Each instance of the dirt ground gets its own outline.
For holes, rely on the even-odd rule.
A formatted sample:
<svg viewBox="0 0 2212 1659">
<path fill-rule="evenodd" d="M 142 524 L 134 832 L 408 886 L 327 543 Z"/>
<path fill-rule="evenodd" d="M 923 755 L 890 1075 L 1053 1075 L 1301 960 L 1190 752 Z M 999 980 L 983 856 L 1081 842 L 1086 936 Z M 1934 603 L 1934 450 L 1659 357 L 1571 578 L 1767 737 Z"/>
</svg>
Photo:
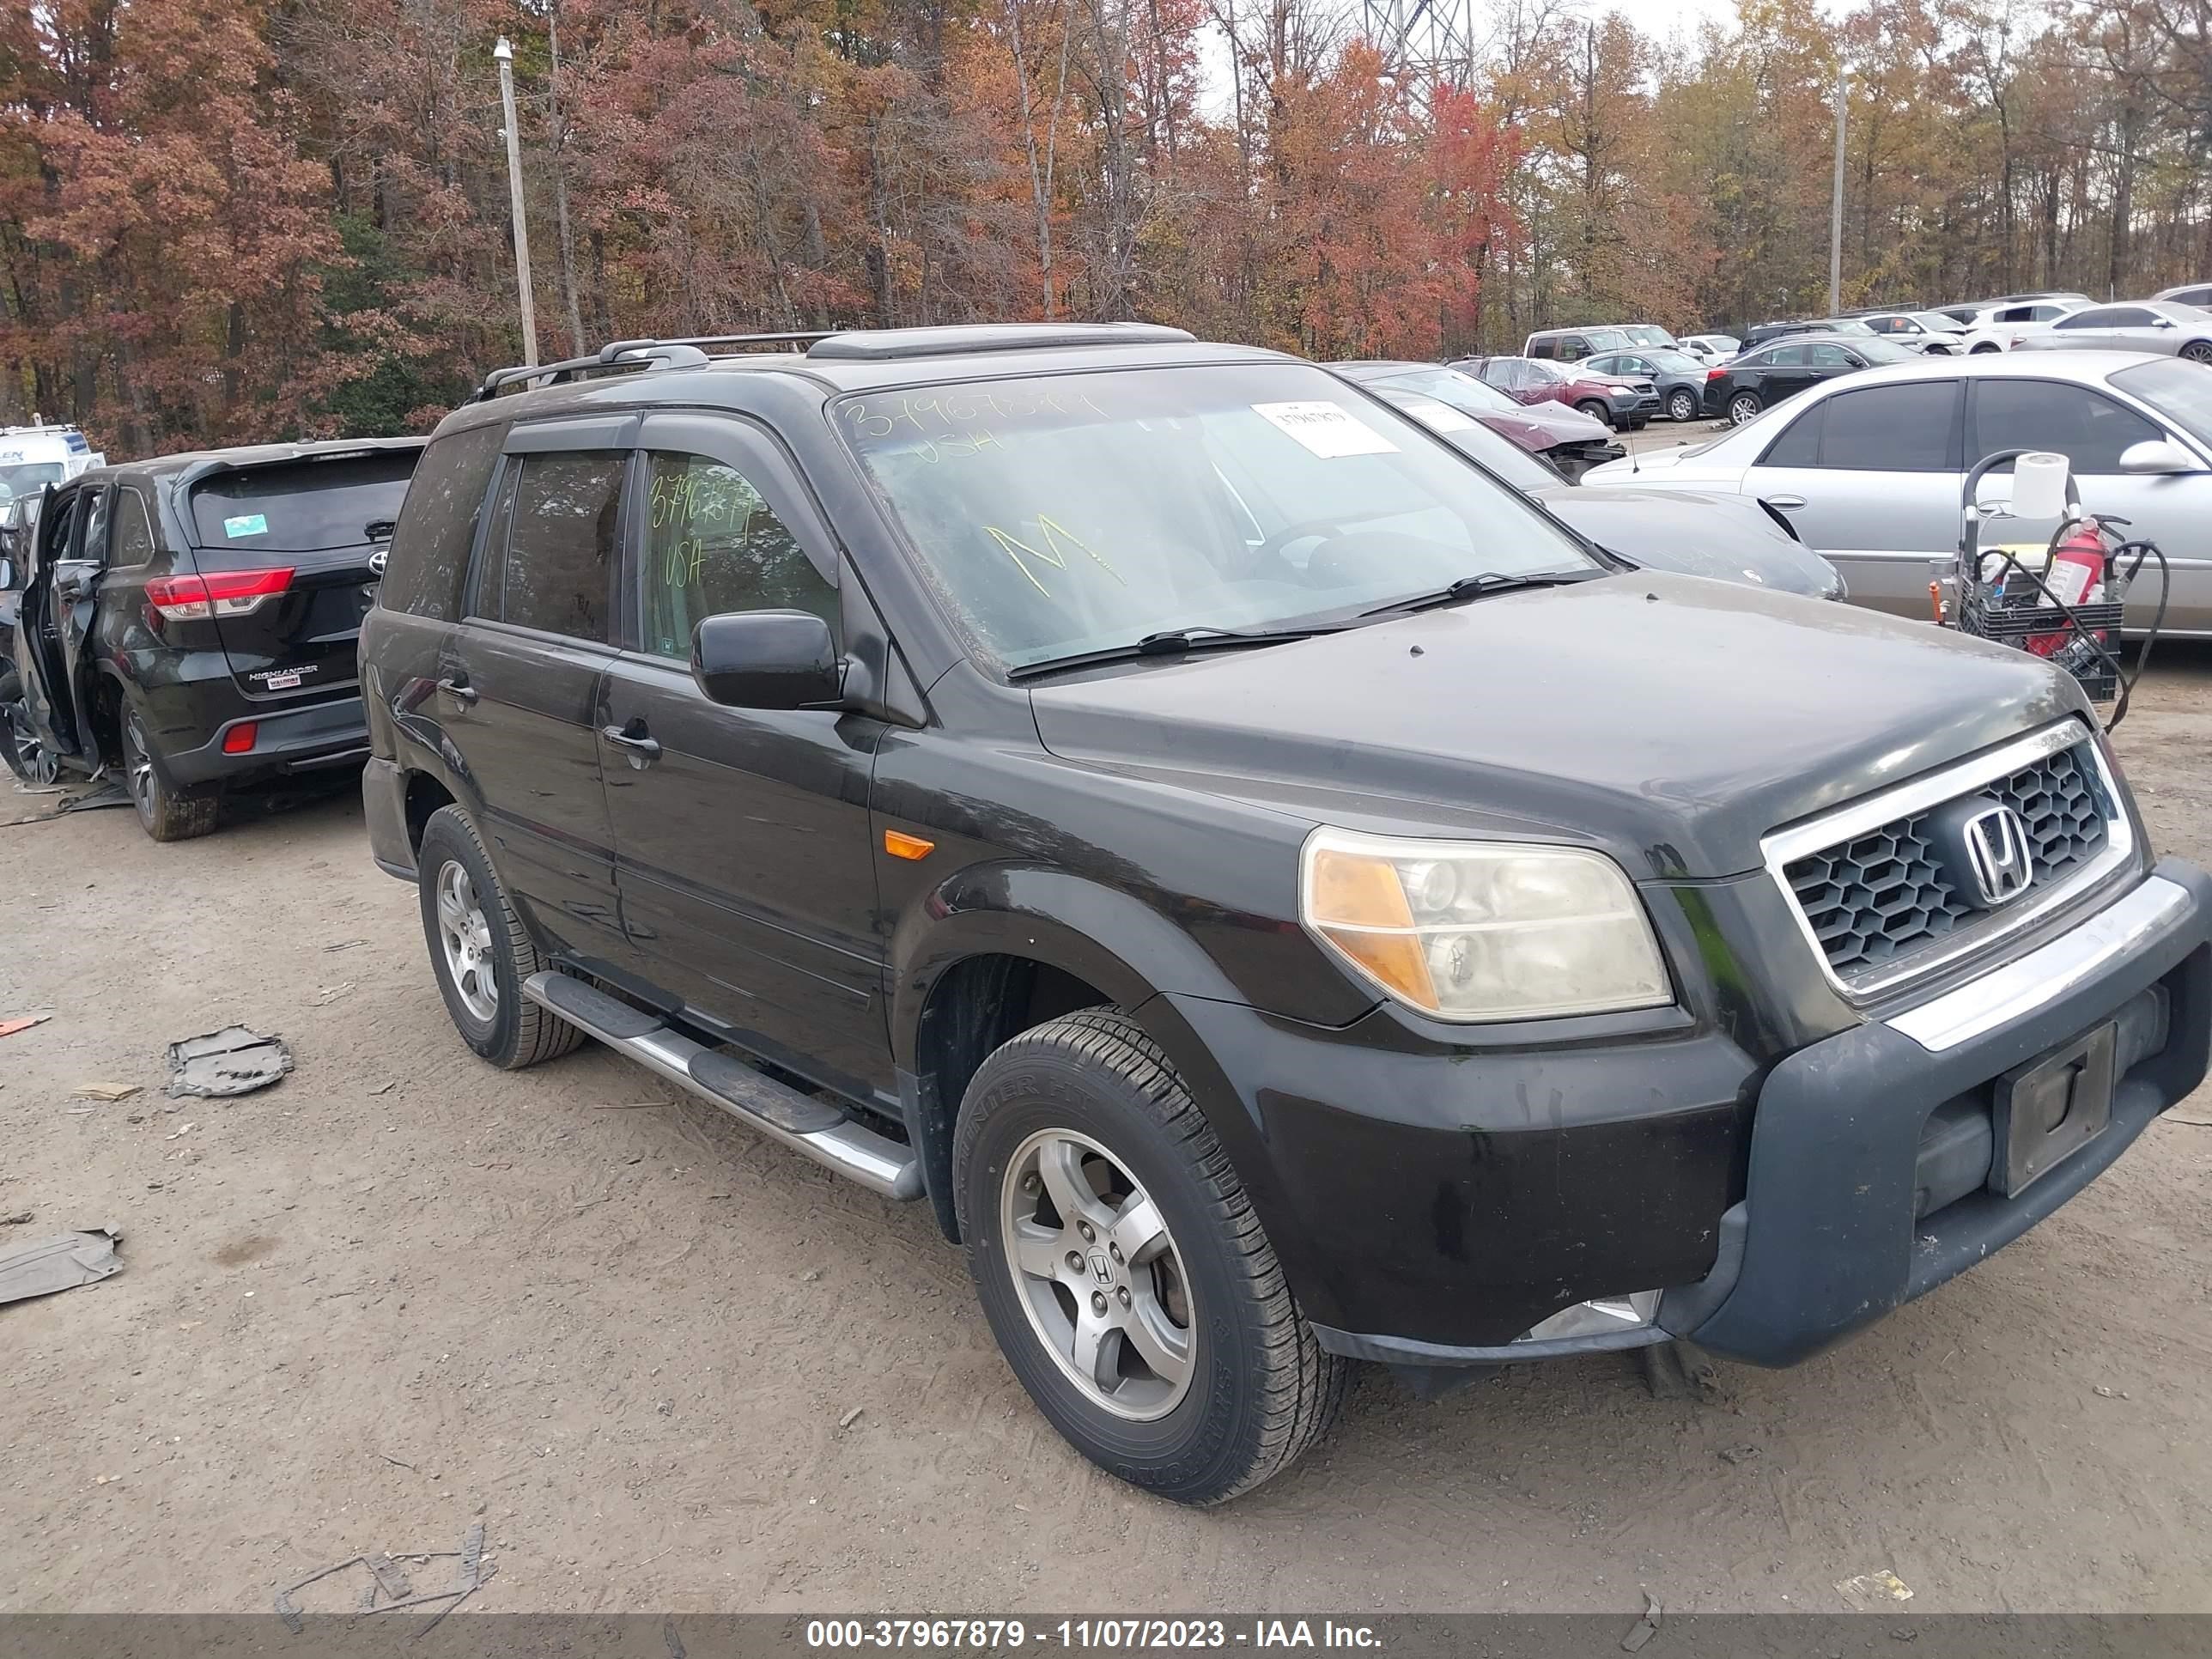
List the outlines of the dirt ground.
<svg viewBox="0 0 2212 1659">
<path fill-rule="evenodd" d="M 1197 1514 L 1133 1495 L 1066 1449 L 1013 1383 L 925 1206 L 894 1206 L 841 1182 L 599 1048 L 519 1075 L 485 1068 L 453 1033 L 428 972 L 413 894 L 368 863 L 357 804 L 344 796 L 157 848 L 118 810 L 0 830 L 0 1015 L 52 1011 L 49 1022 L 0 1041 L 0 1243 L 112 1222 L 127 1267 L 106 1283 L 0 1310 L 1 1611 L 265 1610 L 271 1585 L 365 1551 L 447 1550 L 480 1517 L 501 1571 L 477 1603 L 509 1611 L 1639 1610 L 1647 1587 L 1672 1611 L 1840 1610 L 1838 1580 L 1889 1568 L 1917 1593 L 1911 1610 L 2212 1610 L 2212 1107 L 2202 1093 L 2049 1224 L 1838 1352 L 1790 1373 L 1723 1366 L 1707 1401 L 1655 1402 L 1622 1358 L 1512 1367 L 1441 1403 L 1419 1404 L 1379 1371 L 1361 1378 L 1338 1431 L 1292 1474 L 1226 1510 Z M 2163 850 L 2212 858 L 2212 649 L 2172 648 L 2119 744 Z M 284 1036 L 298 1070 L 275 1089 L 228 1103 L 164 1099 L 164 1045 L 235 1020 Z M 141 1085 L 114 1104 L 71 1096 L 90 1081 Z M 47 805 L 0 783 L 0 817 Z"/>
</svg>

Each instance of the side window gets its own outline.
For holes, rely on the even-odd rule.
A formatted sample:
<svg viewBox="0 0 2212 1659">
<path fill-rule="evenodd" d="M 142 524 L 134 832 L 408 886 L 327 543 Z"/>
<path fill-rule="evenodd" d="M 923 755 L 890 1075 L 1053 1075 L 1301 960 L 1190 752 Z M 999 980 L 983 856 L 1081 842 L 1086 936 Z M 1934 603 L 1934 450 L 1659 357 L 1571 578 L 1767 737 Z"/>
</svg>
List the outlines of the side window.
<svg viewBox="0 0 2212 1659">
<path fill-rule="evenodd" d="M 1525 355 L 1537 358 L 1550 359 L 1557 355 L 1558 343 L 1553 337 L 1540 337 L 1531 340 Z"/>
<path fill-rule="evenodd" d="M 750 481 L 733 467 L 694 454 L 651 451 L 642 584 L 641 646 L 657 656 L 688 659 L 693 628 L 702 617 L 723 612 L 768 609 L 799 609 L 821 617 L 837 630 L 837 594 Z"/>
<path fill-rule="evenodd" d="M 500 621 L 503 617 L 506 558 L 522 462 L 519 457 L 505 460 L 492 505 L 474 582 L 464 615 Z"/>
<path fill-rule="evenodd" d="M 118 492 L 111 566 L 120 569 L 141 566 L 151 561 L 155 550 L 149 520 L 143 497 L 135 489 L 125 488 Z"/>
<path fill-rule="evenodd" d="M 1948 471 L 1957 406 L 1957 386 L 1950 381 L 1881 386 L 1841 393 L 1827 400 L 1818 463 L 1826 468 L 1906 472 Z"/>
<path fill-rule="evenodd" d="M 2054 330 L 2090 329 L 2115 325 L 2112 319 L 2116 313 L 2106 311 L 2094 310 L 2080 312 L 2062 318 L 2054 324 Z"/>
<path fill-rule="evenodd" d="M 1767 352 L 1761 361 L 1765 367 L 1803 367 L 1808 363 L 1808 347 L 1801 344 L 1777 347 Z"/>
<path fill-rule="evenodd" d="M 2201 308 L 2212 307 L 2212 287 L 2187 289 L 2173 296 L 2174 302 Z"/>
<path fill-rule="evenodd" d="M 1591 351 L 1588 340 L 1579 336 L 1567 336 L 1559 340 L 1558 355 L 1562 361 L 1573 362 L 1587 357 Z"/>
<path fill-rule="evenodd" d="M 2122 307 L 2107 311 L 2105 314 L 2104 325 L 2109 327 L 2145 327 L 2153 325 L 2159 319 L 2155 313 L 2139 307 Z"/>
<path fill-rule="evenodd" d="M 531 453 L 521 457 L 504 561 L 501 617 L 508 623 L 595 642 L 609 640 L 608 605 L 627 450 L 580 450 Z"/>
<path fill-rule="evenodd" d="M 504 438 L 504 425 L 495 422 L 440 437 L 428 445 L 408 487 L 390 547 L 388 562 L 378 601 L 386 610 L 439 620 L 455 621 L 460 614 L 462 585 L 483 503 Z"/>
<path fill-rule="evenodd" d="M 2117 473 L 2120 453 L 2136 443 L 2157 440 L 2165 435 L 2148 420 L 2102 396 L 2081 386 L 2059 382 L 1993 378 L 1979 381 L 1976 395 L 1975 442 L 1979 456 L 2009 449 L 2052 450 L 2066 455 L 2077 473 Z"/>
<path fill-rule="evenodd" d="M 1826 368 L 1857 367 L 1856 361 L 1843 348 L 1832 344 L 1816 344 L 1805 349 L 1809 354 L 1808 362 L 1811 367 Z"/>
<path fill-rule="evenodd" d="M 107 552 L 107 535 L 112 491 L 94 486 L 88 493 L 88 503 L 79 520 L 78 538 L 71 550 L 71 556 L 80 559 L 104 562 Z"/>
<path fill-rule="evenodd" d="M 1818 465 L 1825 415 L 1829 404 L 1826 402 L 1816 404 L 1796 420 L 1767 450 L 1757 465 L 1777 467 L 1811 467 Z"/>
</svg>

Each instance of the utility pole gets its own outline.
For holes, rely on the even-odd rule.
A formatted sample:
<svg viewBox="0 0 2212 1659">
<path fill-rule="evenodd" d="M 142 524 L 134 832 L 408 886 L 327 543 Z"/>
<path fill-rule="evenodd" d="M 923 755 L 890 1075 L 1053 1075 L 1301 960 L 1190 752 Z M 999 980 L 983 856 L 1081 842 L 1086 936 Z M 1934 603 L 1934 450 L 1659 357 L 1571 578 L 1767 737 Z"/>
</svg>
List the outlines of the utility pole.
<svg viewBox="0 0 2212 1659">
<path fill-rule="evenodd" d="M 505 126 L 504 132 L 509 181 L 525 366 L 535 368 L 538 362 L 531 269 L 520 151 L 519 133 L 512 69 L 513 49 L 504 34 L 499 37 L 493 54 L 498 64 Z"/>
<path fill-rule="evenodd" d="M 1840 311 L 1841 289 L 1840 284 L 1845 162 L 1845 134 L 1847 107 L 1847 70 L 1839 64 L 1837 75 L 1834 112 L 1835 143 L 1832 198 L 1828 313 L 1832 318 Z"/>
</svg>

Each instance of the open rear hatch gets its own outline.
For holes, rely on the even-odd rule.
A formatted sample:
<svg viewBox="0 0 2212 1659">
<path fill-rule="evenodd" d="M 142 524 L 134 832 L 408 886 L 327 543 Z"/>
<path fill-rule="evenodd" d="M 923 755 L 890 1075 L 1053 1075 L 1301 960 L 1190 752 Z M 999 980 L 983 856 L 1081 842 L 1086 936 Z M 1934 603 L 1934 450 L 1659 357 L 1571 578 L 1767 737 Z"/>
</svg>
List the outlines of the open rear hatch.
<svg viewBox="0 0 2212 1659">
<path fill-rule="evenodd" d="M 357 678 L 357 640 L 362 620 L 374 599 L 382 560 L 420 449 L 410 447 L 289 459 L 214 473 L 192 485 L 187 508 L 196 544 L 197 574 L 162 582 L 161 608 L 173 622 L 212 626 L 235 681 L 248 697 L 281 701 L 351 690 Z"/>
</svg>

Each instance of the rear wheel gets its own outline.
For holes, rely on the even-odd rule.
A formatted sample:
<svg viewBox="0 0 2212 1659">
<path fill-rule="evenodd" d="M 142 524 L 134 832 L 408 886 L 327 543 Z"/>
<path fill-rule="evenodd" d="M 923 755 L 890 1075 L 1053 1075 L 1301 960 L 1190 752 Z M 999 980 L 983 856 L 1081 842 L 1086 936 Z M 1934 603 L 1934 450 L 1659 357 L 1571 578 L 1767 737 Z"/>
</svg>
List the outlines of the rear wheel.
<svg viewBox="0 0 2212 1659">
<path fill-rule="evenodd" d="M 522 996 L 522 981 L 549 965 L 507 899 L 471 823 L 459 807 L 448 805 L 429 817 L 417 853 L 418 902 L 435 977 L 454 1025 L 476 1054 L 505 1069 L 520 1069 L 572 1051 L 582 1042 L 585 1033 Z"/>
<path fill-rule="evenodd" d="M 1997 345 L 1989 343 L 1982 343 L 1972 347 L 1969 355 L 1993 355 L 1999 352 L 2000 349 Z"/>
<path fill-rule="evenodd" d="M 1668 395 L 1668 406 L 1669 418 L 1678 422 L 1686 422 L 1695 419 L 1699 411 L 1698 399 L 1686 388 L 1678 388 Z"/>
<path fill-rule="evenodd" d="M 143 830 L 156 842 L 170 842 L 206 836 L 216 827 L 222 805 L 219 791 L 186 791 L 170 780 L 147 737 L 140 712 L 126 705 L 120 721 L 124 780 Z"/>
<path fill-rule="evenodd" d="M 1287 1467 L 1327 1428 L 1341 1404 L 1347 1366 L 1321 1349 L 1294 1301 L 1273 1251 L 1212 1130 L 1161 1051 L 1127 1015 L 1103 1007 L 1066 1016 L 1021 1034 L 989 1055 L 965 1093 L 954 1145 L 956 1198 L 970 1269 L 988 1319 L 1010 1365 L 1043 1414 L 1084 1455 L 1117 1478 L 1181 1503 L 1214 1504 L 1253 1488 Z"/>
<path fill-rule="evenodd" d="M 19 675 L 12 669 L 0 673 L 0 756 L 15 775 L 26 783 L 45 787 L 56 781 L 59 773 L 59 758 L 40 743 L 31 722 Z"/>
<path fill-rule="evenodd" d="M 1578 411 L 1608 426 L 1612 425 L 1609 407 L 1602 402 L 1595 399 L 1586 399 L 1575 405 Z"/>
<path fill-rule="evenodd" d="M 1747 391 L 1735 393 L 1728 400 L 1728 417 L 1733 425 L 1742 425 L 1755 418 L 1761 411 L 1762 404 L 1759 394 Z"/>
</svg>

